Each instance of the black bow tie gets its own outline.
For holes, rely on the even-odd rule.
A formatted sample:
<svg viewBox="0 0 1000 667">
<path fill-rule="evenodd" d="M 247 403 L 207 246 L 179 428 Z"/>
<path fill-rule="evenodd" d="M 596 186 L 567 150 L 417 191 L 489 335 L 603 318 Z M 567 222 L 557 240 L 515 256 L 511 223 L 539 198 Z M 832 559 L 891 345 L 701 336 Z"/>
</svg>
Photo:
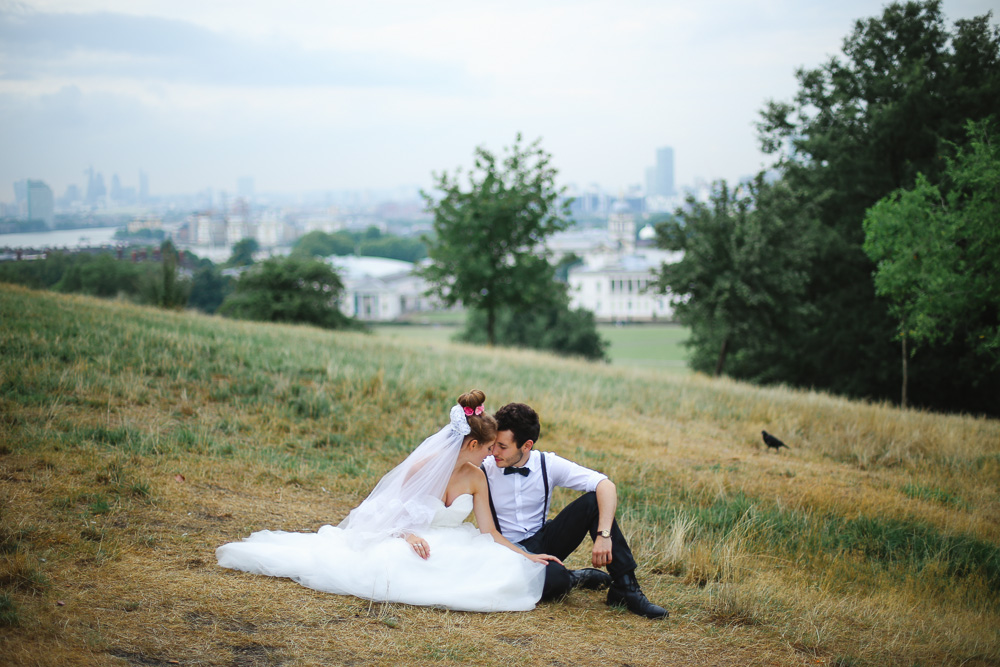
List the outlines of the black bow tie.
<svg viewBox="0 0 1000 667">
<path fill-rule="evenodd" d="M 530 472 L 530 468 L 526 467 L 514 467 L 512 466 L 504 468 L 504 475 L 519 474 L 523 476 L 528 476 Z"/>
</svg>

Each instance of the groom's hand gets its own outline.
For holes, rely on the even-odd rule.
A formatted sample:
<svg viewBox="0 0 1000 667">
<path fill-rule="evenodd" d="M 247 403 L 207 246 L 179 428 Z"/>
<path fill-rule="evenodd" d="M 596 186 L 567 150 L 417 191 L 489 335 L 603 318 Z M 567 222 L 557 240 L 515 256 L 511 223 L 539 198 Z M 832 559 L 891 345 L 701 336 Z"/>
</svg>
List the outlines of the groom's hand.
<svg viewBox="0 0 1000 667">
<path fill-rule="evenodd" d="M 611 545 L 611 539 L 598 535 L 594 542 L 592 553 L 592 563 L 595 568 L 605 567 L 612 562 Z"/>
</svg>

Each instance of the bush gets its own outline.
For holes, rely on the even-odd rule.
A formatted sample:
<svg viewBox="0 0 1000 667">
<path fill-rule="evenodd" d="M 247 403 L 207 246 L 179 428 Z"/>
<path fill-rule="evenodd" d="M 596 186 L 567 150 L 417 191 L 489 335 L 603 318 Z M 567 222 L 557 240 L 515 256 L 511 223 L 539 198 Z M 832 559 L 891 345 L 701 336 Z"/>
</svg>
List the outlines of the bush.
<svg viewBox="0 0 1000 667">
<path fill-rule="evenodd" d="M 561 298 L 532 310 L 523 311 L 506 308 L 498 309 L 496 321 L 497 343 L 501 345 L 547 350 L 568 356 L 580 356 L 590 360 L 608 361 L 607 350 L 608 342 L 599 335 L 593 313 L 582 308 L 570 309 L 568 299 Z M 482 310 L 473 310 L 467 319 L 465 329 L 456 337 L 462 341 L 483 344 L 487 342 L 486 313 Z"/>
<path fill-rule="evenodd" d="M 240 319 L 276 322 L 305 323 L 328 328 L 341 328 L 352 325 L 352 321 L 339 310 L 337 303 L 343 290 L 343 285 L 337 273 L 327 264 L 318 260 L 290 257 L 272 258 L 260 263 L 243 273 L 236 284 L 234 293 L 226 298 L 219 309 L 220 314 Z"/>
</svg>

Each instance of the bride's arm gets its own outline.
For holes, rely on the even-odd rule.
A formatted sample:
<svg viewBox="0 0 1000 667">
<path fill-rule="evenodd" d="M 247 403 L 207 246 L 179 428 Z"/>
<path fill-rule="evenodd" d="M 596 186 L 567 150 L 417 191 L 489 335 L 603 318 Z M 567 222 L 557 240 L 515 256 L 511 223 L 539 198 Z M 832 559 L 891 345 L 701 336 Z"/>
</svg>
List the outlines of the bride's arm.
<svg viewBox="0 0 1000 667">
<path fill-rule="evenodd" d="M 499 532 L 494 523 L 489 505 L 488 488 L 484 472 L 476 468 L 477 473 L 472 484 L 472 492 L 474 504 L 474 512 L 480 532 L 484 534 L 490 534 L 496 542 L 510 549 L 534 562 L 544 564 L 551 562 L 562 563 L 557 557 L 546 554 L 533 554 L 525 551 L 512 543 Z"/>
<path fill-rule="evenodd" d="M 412 533 L 405 535 L 404 539 L 411 547 L 418 556 L 426 560 L 430 554 L 429 544 L 422 538 Z"/>
</svg>

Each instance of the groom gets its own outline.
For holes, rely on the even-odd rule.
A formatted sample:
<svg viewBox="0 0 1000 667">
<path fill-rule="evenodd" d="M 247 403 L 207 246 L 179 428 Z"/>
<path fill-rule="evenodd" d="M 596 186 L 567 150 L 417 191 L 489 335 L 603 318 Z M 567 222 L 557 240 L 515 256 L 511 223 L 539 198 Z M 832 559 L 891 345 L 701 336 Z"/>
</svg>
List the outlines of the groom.
<svg viewBox="0 0 1000 667">
<path fill-rule="evenodd" d="M 560 564 L 551 562 L 547 565 L 542 600 L 563 598 L 573 587 L 597 589 L 609 586 L 607 604 L 615 606 L 623 606 L 633 613 L 653 619 L 664 618 L 669 612 L 650 602 L 642 592 L 634 575 L 636 564 L 628 545 L 615 519 L 617 500 L 615 485 L 604 475 L 547 452 L 532 449 L 541 432 L 538 414 L 526 404 L 512 403 L 497 410 L 498 435 L 491 453 L 482 466 L 487 478 L 494 521 L 503 535 L 532 553 L 547 553 L 563 560 L 572 553 L 588 533 L 593 540 L 592 557 L 593 568 L 572 571 Z M 550 521 L 546 521 L 552 491 L 556 485 L 585 492 Z M 608 574 L 595 568 L 606 567 Z"/>
</svg>

